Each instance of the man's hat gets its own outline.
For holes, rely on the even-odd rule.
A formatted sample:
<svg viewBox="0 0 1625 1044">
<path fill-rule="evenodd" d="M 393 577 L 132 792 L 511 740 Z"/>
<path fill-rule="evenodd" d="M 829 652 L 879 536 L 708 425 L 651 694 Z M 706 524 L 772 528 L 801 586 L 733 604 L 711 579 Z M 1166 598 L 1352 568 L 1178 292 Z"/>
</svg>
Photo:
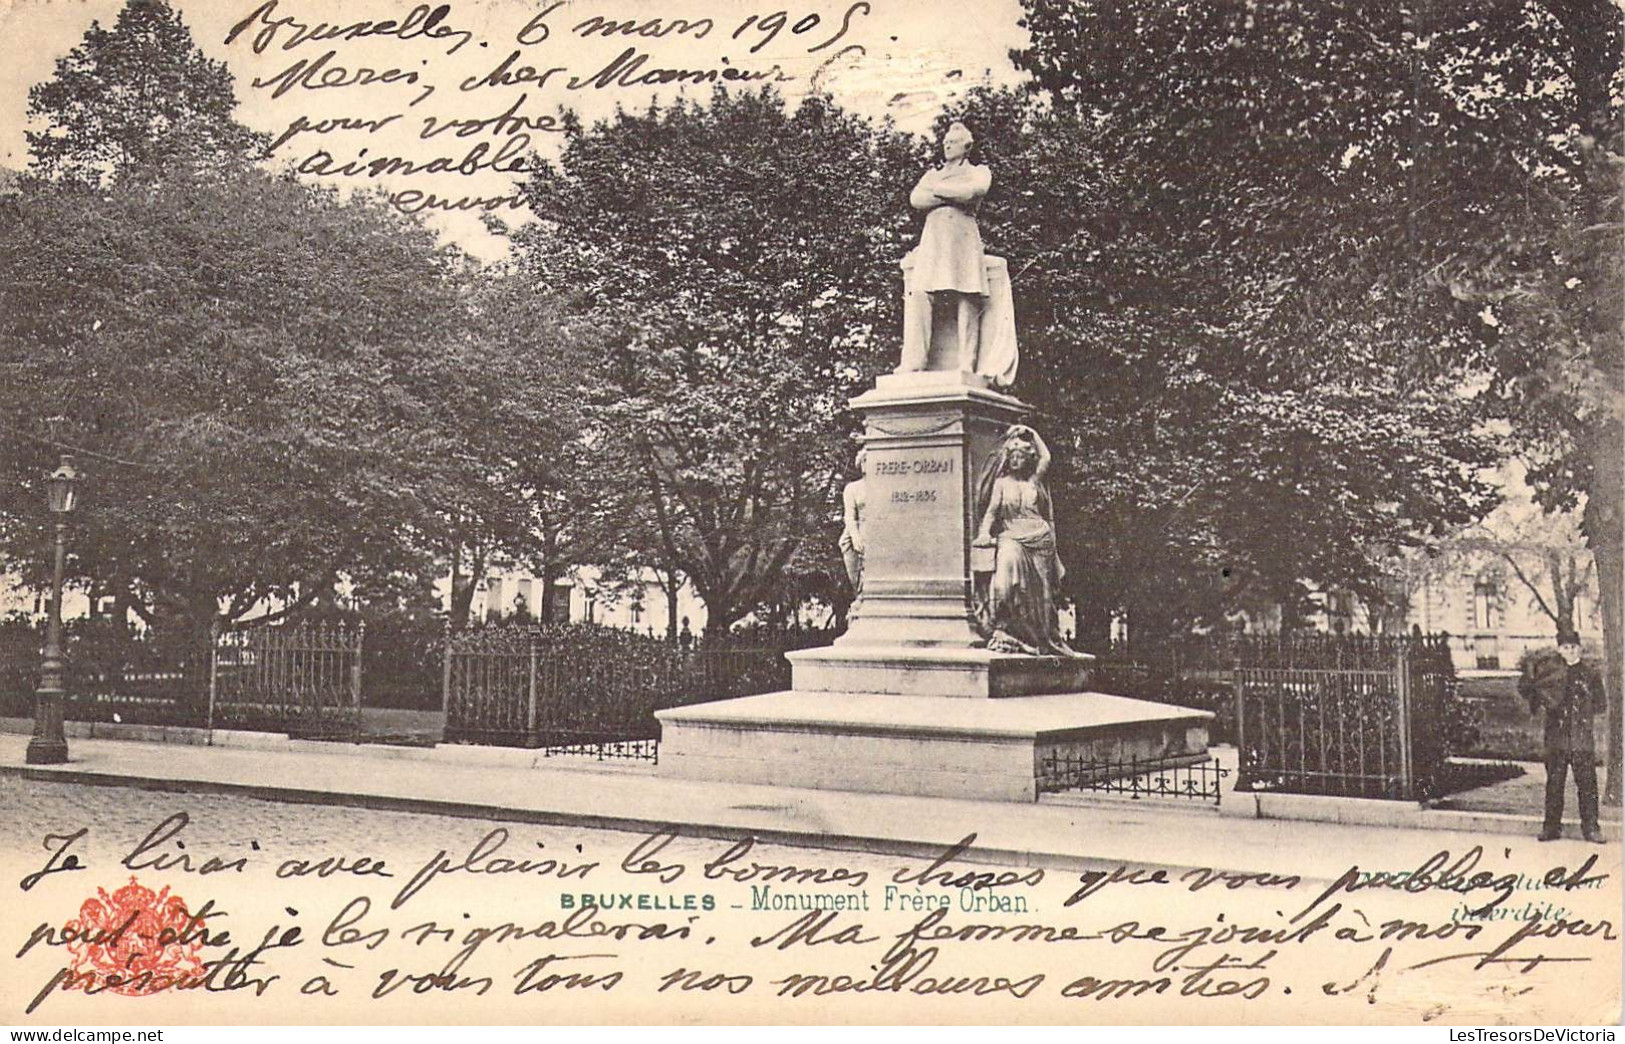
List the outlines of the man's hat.
<svg viewBox="0 0 1625 1044">
<path fill-rule="evenodd" d="M 1580 638 L 1576 630 L 1566 627 L 1558 629 L 1557 638 L 1557 645 L 1561 646 L 1568 645 L 1580 645 Z"/>
</svg>

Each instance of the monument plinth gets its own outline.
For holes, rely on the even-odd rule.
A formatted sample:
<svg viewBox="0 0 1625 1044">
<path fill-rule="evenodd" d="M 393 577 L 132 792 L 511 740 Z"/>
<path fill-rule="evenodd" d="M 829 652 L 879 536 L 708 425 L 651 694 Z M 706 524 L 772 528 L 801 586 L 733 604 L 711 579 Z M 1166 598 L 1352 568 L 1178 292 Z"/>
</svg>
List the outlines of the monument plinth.
<svg viewBox="0 0 1625 1044">
<path fill-rule="evenodd" d="M 967 384 L 958 371 L 898 374 L 880 378 L 876 388 L 850 403 L 865 419 L 866 486 L 865 552 L 862 594 L 840 644 L 972 647 L 980 643 L 970 611 L 970 542 L 978 521 L 974 516 L 974 485 L 978 467 L 1006 430 L 1030 411 L 1019 399 L 988 389 L 981 378 Z"/>
<path fill-rule="evenodd" d="M 953 370 L 888 374 L 849 405 L 864 416 L 866 512 L 862 597 L 852 607 L 847 631 L 832 647 L 790 653 L 794 691 L 974 697 L 1013 697 L 1082 691 L 1086 682 L 1086 658 L 1008 654 L 989 651 L 977 620 L 973 565 L 980 554 L 972 545 L 977 528 L 976 481 L 980 468 L 1011 426 L 1023 419 L 1031 408 L 1012 396 L 991 389 L 989 379 Z"/>
<path fill-rule="evenodd" d="M 858 596 L 845 634 L 828 648 L 791 652 L 791 690 L 661 711 L 661 773 L 682 778 L 997 800 L 1035 800 L 1046 760 L 1118 765 L 1134 760 L 1195 758 L 1205 753 L 1210 713 L 1086 691 L 1090 658 L 1073 652 L 1060 637 L 1055 605 L 1064 571 L 1056 549 L 1053 512 L 1045 480 L 1051 457 L 1042 437 L 1022 423 L 1031 408 L 1006 391 L 1017 370 L 1017 351 L 1005 264 L 983 255 L 973 213 L 991 177 L 966 159 L 969 134 L 957 124 L 944 139 L 947 162 L 921 179 L 910 200 L 928 215 L 920 246 L 904 263 L 906 306 L 901 366 L 849 404 L 864 420 L 861 478 L 842 494 L 848 523 L 840 545 Z"/>
</svg>

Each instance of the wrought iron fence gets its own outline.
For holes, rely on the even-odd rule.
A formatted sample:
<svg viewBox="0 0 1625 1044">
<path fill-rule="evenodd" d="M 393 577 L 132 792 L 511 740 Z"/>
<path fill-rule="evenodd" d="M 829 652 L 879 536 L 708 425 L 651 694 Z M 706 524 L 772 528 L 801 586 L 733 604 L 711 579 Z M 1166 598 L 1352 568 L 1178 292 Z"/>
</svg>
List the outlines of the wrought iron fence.
<svg viewBox="0 0 1625 1044">
<path fill-rule="evenodd" d="M 1415 801 L 1435 795 L 1448 757 L 1455 681 L 1447 656 L 1441 661 L 1433 646 L 1389 649 L 1387 663 L 1379 668 L 1373 655 L 1361 659 L 1359 667 L 1338 669 L 1268 666 L 1236 668 L 1235 692 L 1240 774 L 1237 788 Z"/>
<path fill-rule="evenodd" d="M 299 623 L 251 628 L 221 633 L 213 643 L 208 700 L 208 727 L 268 728 L 310 738 L 354 738 L 360 731 L 361 658 L 365 626 Z"/>
<path fill-rule="evenodd" d="M 1303 633 L 1269 633 L 1185 635 L 1165 639 L 1112 642 L 1085 650 L 1097 655 L 1098 666 L 1129 667 L 1183 674 L 1227 673 L 1238 666 L 1336 670 L 1387 669 L 1400 652 L 1449 666 L 1449 639 L 1442 635 L 1374 635 Z"/>
<path fill-rule="evenodd" d="M 67 720 L 172 725 L 203 725 L 208 657 L 206 640 L 193 642 L 183 635 L 143 633 L 103 617 L 68 621 L 63 629 L 67 696 L 63 708 Z M 32 716 L 44 635 L 32 623 L 15 618 L 0 624 L 0 713 L 9 716 Z"/>
<path fill-rule="evenodd" d="M 1134 800 L 1149 798 L 1209 802 L 1217 806 L 1221 802 L 1222 782 L 1230 773 L 1213 758 L 1189 759 L 1139 759 L 1100 760 L 1078 750 L 1051 750 L 1040 760 L 1038 786 L 1039 793 L 1052 793 L 1073 790 L 1122 795 Z"/>
<path fill-rule="evenodd" d="M 1166 642 L 1116 643 L 1100 649 L 1091 671 L 1091 685 L 1106 692 L 1213 711 L 1212 740 L 1234 743 L 1244 752 L 1240 786 L 1291 790 L 1308 793 L 1405 798 L 1433 796 L 1441 768 L 1450 754 L 1468 752 L 1477 741 L 1480 710 L 1459 697 L 1447 639 L 1442 636 L 1384 635 L 1252 634 L 1180 637 Z M 1405 675 L 1403 710 L 1396 705 L 1400 670 Z M 1405 758 L 1397 746 L 1404 735 Z"/>
<path fill-rule="evenodd" d="M 660 728 L 654 711 L 675 706 L 784 689 L 789 687 L 789 667 L 779 649 L 722 645 L 688 649 L 606 628 L 505 626 L 467 630 L 447 637 L 443 684 L 446 741 L 535 748 L 549 754 L 656 760 Z"/>
</svg>

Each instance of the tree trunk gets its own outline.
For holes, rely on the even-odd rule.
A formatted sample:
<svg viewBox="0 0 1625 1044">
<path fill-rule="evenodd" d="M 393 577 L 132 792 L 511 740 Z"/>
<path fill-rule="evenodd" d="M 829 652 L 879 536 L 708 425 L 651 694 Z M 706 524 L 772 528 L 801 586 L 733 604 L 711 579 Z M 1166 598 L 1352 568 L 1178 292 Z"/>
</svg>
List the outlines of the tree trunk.
<svg viewBox="0 0 1625 1044">
<path fill-rule="evenodd" d="M 542 541 L 539 568 L 540 591 L 536 611 L 537 621 L 544 624 L 552 622 L 557 592 L 555 578 L 559 571 L 557 560 L 557 534 L 554 527 L 542 525 Z"/>
<path fill-rule="evenodd" d="M 175 621 L 182 648 L 178 650 L 184 682 L 185 698 L 194 708 L 202 709 L 208 705 L 209 677 L 214 651 L 214 637 L 218 611 L 218 601 L 210 596 L 193 600 Z M 228 621 L 221 619 L 222 630 Z"/>
<path fill-rule="evenodd" d="M 484 567 L 484 554 L 478 547 L 470 548 L 471 554 L 470 569 L 462 588 L 453 588 L 450 619 L 453 630 L 460 630 L 467 626 L 473 598 Z M 462 544 L 459 542 L 455 554 L 454 561 L 461 562 Z"/>
<path fill-rule="evenodd" d="M 128 588 L 127 584 L 121 582 L 115 589 L 115 602 L 113 610 L 113 618 L 120 630 L 127 630 L 130 625 L 130 618 L 135 600 Z"/>
<path fill-rule="evenodd" d="M 1280 617 L 1279 631 L 1282 635 L 1293 634 L 1310 629 L 1310 623 L 1304 612 L 1304 601 L 1301 588 L 1296 583 L 1288 585 L 1279 595 Z"/>
<path fill-rule="evenodd" d="M 1621 802 L 1622 743 L 1625 739 L 1625 718 L 1622 714 L 1621 680 L 1625 677 L 1625 659 L 1622 655 L 1622 588 L 1625 584 L 1625 477 L 1622 473 L 1620 424 L 1601 425 L 1592 459 L 1593 477 L 1582 524 L 1595 558 L 1605 645 L 1605 681 L 1608 697 L 1608 739 L 1605 802 L 1618 806 Z"/>
<path fill-rule="evenodd" d="M 677 641 L 679 633 L 679 616 L 678 597 L 681 586 L 681 574 L 674 570 L 656 570 L 661 579 L 661 585 L 666 597 L 667 605 L 667 639 L 673 642 Z"/>
<path fill-rule="evenodd" d="M 1622 656 L 1622 598 L 1621 585 L 1625 582 L 1619 534 L 1615 532 L 1605 551 L 1601 541 L 1595 551 L 1601 580 L 1600 589 L 1605 645 L 1605 681 L 1608 691 L 1608 740 L 1605 800 L 1615 806 L 1621 805 L 1622 736 L 1625 732 L 1625 717 L 1622 713 L 1621 679 L 1625 672 L 1625 660 Z"/>
<path fill-rule="evenodd" d="M 545 624 L 554 621 L 561 590 L 557 581 L 564 571 L 549 558 L 543 560 L 540 579 L 541 587 L 537 612 L 538 622 Z M 563 616 L 568 620 L 568 606 Z"/>
<path fill-rule="evenodd" d="M 539 579 L 540 588 L 538 596 L 538 601 L 535 611 L 535 617 L 538 623 L 546 623 L 551 622 L 556 598 L 556 590 L 552 578 L 552 566 L 544 561 Z"/>
<path fill-rule="evenodd" d="M 1091 599 L 1085 601 L 1074 601 L 1076 628 L 1073 647 L 1081 650 L 1104 649 L 1109 645 L 1111 633 L 1112 614 L 1103 608 L 1099 600 Z"/>
<path fill-rule="evenodd" d="M 726 637 L 730 631 L 731 625 L 744 615 L 743 610 L 733 604 L 719 601 L 716 605 L 710 600 L 705 600 L 707 620 L 704 632 L 707 638 Z"/>
<path fill-rule="evenodd" d="M 1574 606 L 1575 592 L 1565 575 L 1564 566 L 1568 565 L 1568 576 L 1572 577 L 1575 572 L 1574 553 L 1555 548 L 1547 548 L 1545 552 L 1547 569 L 1551 579 L 1551 587 L 1554 599 L 1553 606 L 1557 633 L 1575 632 Z"/>
<path fill-rule="evenodd" d="M 462 554 L 460 541 L 453 541 L 451 550 L 450 590 L 448 600 L 448 625 L 453 631 L 461 630 L 466 622 L 466 605 L 459 610 L 460 589 L 462 584 Z"/>
</svg>

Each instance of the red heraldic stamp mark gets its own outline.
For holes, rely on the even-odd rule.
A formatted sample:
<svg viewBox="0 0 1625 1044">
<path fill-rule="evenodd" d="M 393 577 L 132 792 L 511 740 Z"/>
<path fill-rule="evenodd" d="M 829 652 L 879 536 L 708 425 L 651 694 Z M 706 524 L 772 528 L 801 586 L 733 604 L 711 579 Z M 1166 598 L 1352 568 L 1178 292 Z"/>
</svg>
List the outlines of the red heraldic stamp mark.
<svg viewBox="0 0 1625 1044">
<path fill-rule="evenodd" d="M 131 877 L 130 882 L 110 895 L 104 888 L 81 905 L 78 919 L 65 927 L 74 937 L 68 947 L 73 956 L 72 974 L 64 987 L 134 996 L 148 995 L 203 976 L 205 969 L 199 951 L 204 943 L 182 898 L 171 894 L 167 885 L 157 894 Z"/>
</svg>

